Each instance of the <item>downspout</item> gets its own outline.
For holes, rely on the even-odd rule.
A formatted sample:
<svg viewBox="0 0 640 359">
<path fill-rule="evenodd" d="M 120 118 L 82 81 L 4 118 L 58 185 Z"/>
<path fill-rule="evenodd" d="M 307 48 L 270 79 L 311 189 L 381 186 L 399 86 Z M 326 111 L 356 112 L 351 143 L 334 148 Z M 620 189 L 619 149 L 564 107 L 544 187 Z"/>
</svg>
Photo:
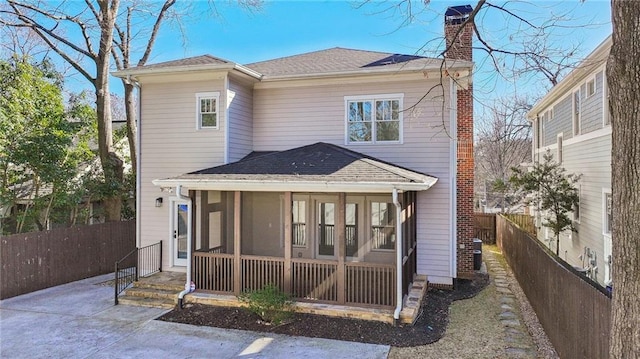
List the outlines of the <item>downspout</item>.
<svg viewBox="0 0 640 359">
<path fill-rule="evenodd" d="M 399 318 L 402 307 L 403 292 L 402 283 L 403 276 L 402 272 L 403 266 L 403 251 L 402 245 L 403 241 L 401 220 L 402 210 L 401 204 L 399 203 L 398 196 L 398 190 L 394 187 L 392 194 L 393 202 L 396 208 L 396 280 L 396 307 L 393 315 L 396 325 Z"/>
<path fill-rule="evenodd" d="M 187 241 L 187 269 L 186 278 L 185 289 L 178 294 L 178 305 L 179 309 L 183 309 L 183 299 L 185 295 L 193 291 L 191 284 L 191 264 L 192 250 L 192 240 L 191 236 L 188 236 Z M 183 196 L 181 193 L 181 185 L 176 185 L 176 197 L 181 200 L 188 201 L 190 210 L 192 208 L 191 203 L 191 198 Z M 189 214 L 187 224 L 188 231 L 190 231 L 192 227 L 192 216 Z"/>
</svg>

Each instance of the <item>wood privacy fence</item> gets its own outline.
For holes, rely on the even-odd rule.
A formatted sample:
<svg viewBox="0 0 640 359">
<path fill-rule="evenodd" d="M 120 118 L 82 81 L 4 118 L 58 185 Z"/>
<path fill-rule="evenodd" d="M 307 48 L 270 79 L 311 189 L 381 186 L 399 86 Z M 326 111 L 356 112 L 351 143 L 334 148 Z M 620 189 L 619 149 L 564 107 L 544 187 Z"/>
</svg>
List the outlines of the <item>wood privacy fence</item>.
<svg viewBox="0 0 640 359">
<path fill-rule="evenodd" d="M 492 214 L 474 213 L 474 237 L 482 240 L 483 243 L 488 244 L 495 244 L 496 240 L 496 225 L 495 227 L 496 214 Z"/>
<path fill-rule="evenodd" d="M 58 229 L 48 231 L 25 233 L 0 237 L 0 299 L 7 298 L 66 283 L 94 276 L 113 272 L 115 262 L 135 248 L 135 221 L 111 222 L 93 225 Z"/>
<path fill-rule="evenodd" d="M 605 359 L 609 357 L 608 352 L 609 345 L 611 302 L 610 295 L 596 283 L 579 274 L 569 265 L 557 257 L 533 236 L 503 216 L 497 216 L 497 242 L 514 274 L 536 313 L 545 331 L 561 358 L 584 358 Z"/>
</svg>

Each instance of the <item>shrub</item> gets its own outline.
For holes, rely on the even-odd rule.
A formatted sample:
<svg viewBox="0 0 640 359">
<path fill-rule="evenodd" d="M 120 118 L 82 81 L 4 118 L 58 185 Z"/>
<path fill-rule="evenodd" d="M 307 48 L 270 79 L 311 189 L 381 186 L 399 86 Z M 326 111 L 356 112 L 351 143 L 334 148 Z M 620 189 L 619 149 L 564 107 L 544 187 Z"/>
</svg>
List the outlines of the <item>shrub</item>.
<svg viewBox="0 0 640 359">
<path fill-rule="evenodd" d="M 247 305 L 248 309 L 259 316 L 264 321 L 276 325 L 280 324 L 291 316 L 291 303 L 290 296 L 282 291 L 276 286 L 272 284 L 268 284 L 261 289 L 252 291 L 246 291 L 239 296 L 239 300 Z"/>
</svg>

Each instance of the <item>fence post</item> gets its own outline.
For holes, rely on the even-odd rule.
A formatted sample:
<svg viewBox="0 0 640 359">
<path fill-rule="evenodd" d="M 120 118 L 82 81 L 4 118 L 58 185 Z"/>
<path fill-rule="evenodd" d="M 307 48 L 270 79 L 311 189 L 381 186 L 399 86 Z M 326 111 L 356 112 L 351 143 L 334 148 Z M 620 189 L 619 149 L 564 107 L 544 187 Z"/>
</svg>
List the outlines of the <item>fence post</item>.
<svg viewBox="0 0 640 359">
<path fill-rule="evenodd" d="M 159 269 L 158 267 L 159 272 L 162 272 L 162 254 L 163 256 L 162 249 L 162 240 L 160 240 L 159 243 Z"/>
<path fill-rule="evenodd" d="M 136 257 L 135 266 L 135 280 L 138 281 L 139 279 L 139 248 L 136 248 L 135 251 L 135 259 Z"/>
<path fill-rule="evenodd" d="M 116 260 L 115 265 L 115 276 L 114 289 L 115 295 L 114 299 L 115 301 L 115 305 L 118 305 L 118 286 L 119 280 L 118 271 L 119 271 L 118 267 L 118 263 Z"/>
</svg>

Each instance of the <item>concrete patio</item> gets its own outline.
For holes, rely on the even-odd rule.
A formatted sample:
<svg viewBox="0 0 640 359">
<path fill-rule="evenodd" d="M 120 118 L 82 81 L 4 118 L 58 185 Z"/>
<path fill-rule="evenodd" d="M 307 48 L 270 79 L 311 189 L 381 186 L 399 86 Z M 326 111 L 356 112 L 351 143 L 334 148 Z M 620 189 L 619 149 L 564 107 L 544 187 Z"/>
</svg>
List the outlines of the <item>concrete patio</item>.
<svg viewBox="0 0 640 359">
<path fill-rule="evenodd" d="M 350 358 L 386 358 L 389 351 L 389 346 L 365 344 L 313 338 L 306 338 L 195 326 L 153 320 L 167 311 L 163 309 L 113 305 L 113 287 L 99 284 L 112 279 L 112 275 L 104 275 L 47 289 L 0 301 L 0 357 L 24 358 L 143 358 L 181 357 L 192 358 Z"/>
</svg>

